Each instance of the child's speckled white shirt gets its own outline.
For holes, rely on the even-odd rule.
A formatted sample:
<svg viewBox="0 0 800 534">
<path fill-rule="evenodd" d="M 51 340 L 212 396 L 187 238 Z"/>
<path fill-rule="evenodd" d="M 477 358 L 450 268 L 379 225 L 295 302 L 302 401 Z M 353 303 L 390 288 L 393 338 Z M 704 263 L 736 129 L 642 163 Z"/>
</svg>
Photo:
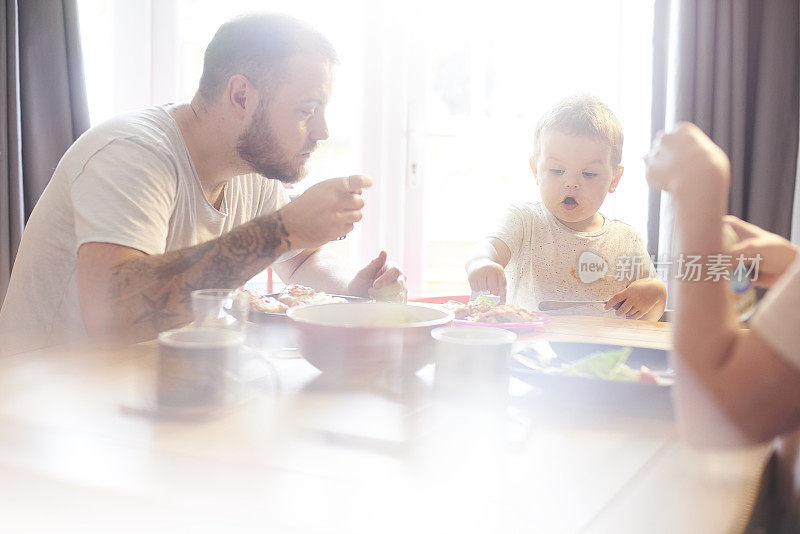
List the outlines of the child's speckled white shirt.
<svg viewBox="0 0 800 534">
<path fill-rule="evenodd" d="M 514 205 L 510 207 L 498 229 L 489 236 L 503 241 L 511 250 L 511 258 L 505 269 L 507 280 L 507 302 L 538 311 L 540 301 L 589 300 L 606 301 L 633 281 L 655 275 L 655 270 L 640 235 L 628 224 L 604 217 L 603 227 L 594 232 L 578 232 L 570 229 L 549 212 L 542 202 Z M 614 310 L 604 311 L 602 305 L 585 305 L 548 313 L 616 316 Z"/>
</svg>

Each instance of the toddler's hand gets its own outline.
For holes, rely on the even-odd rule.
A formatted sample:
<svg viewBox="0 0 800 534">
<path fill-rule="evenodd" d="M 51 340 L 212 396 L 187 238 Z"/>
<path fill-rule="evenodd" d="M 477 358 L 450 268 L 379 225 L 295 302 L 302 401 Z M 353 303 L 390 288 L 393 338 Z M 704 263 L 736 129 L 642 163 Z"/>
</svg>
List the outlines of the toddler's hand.
<svg viewBox="0 0 800 534">
<path fill-rule="evenodd" d="M 487 259 L 473 261 L 469 268 L 468 280 L 472 291 L 488 291 L 492 294 L 500 297 L 500 304 L 505 303 L 506 293 L 506 280 L 503 267 L 497 263 Z"/>
<path fill-rule="evenodd" d="M 617 293 L 606 302 L 605 310 L 610 310 L 617 304 L 621 303 L 616 312 L 617 316 L 624 316 L 629 319 L 638 319 L 645 318 L 656 321 L 663 312 L 666 301 L 666 290 L 664 284 L 658 279 L 649 278 L 637 280 L 628 285 L 625 289 Z"/>
</svg>

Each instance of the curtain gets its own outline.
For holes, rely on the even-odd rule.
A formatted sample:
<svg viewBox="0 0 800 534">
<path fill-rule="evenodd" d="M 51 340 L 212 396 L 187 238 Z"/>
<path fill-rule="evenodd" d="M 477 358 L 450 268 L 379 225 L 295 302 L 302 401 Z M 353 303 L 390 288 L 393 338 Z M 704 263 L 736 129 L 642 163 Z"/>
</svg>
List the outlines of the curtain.
<svg viewBox="0 0 800 534">
<path fill-rule="evenodd" d="M 798 156 L 797 169 L 795 181 L 795 188 L 793 205 L 792 222 L 791 234 L 790 238 L 793 243 L 800 246 L 800 144 L 798 147 Z M 798 58 L 798 62 L 795 67 L 800 71 L 800 58 Z M 800 27 L 800 17 L 798 20 L 798 24 Z M 800 116 L 798 120 L 800 123 Z"/>
<path fill-rule="evenodd" d="M 797 167 L 800 106 L 800 24 L 800 3 L 795 0 L 656 0 L 654 43 L 653 125 L 656 130 L 683 120 L 694 122 L 725 150 L 731 160 L 732 182 L 730 196 L 730 213 L 786 237 L 790 234 Z M 663 255 L 671 250 L 671 216 L 669 204 L 655 191 L 650 200 L 649 238 L 658 242 L 658 250 Z"/>
<path fill-rule="evenodd" d="M 4 296 L 14 259 L 26 220 L 49 180 L 56 165 L 65 151 L 90 125 L 83 72 L 76 0 L 0 0 L 0 94 L 3 104 L 0 114 L 0 239 L 0 299 Z"/>
</svg>

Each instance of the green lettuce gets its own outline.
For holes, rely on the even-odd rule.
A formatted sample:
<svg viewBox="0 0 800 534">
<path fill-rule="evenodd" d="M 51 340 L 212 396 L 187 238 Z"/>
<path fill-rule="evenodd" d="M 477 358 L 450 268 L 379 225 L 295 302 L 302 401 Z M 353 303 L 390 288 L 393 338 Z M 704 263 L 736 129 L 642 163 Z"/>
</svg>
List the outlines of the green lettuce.
<svg viewBox="0 0 800 534">
<path fill-rule="evenodd" d="M 624 348 L 594 353 L 570 364 L 561 365 L 560 373 L 567 376 L 615 380 L 637 381 L 640 373 L 630 368 L 626 362 L 632 350 L 629 346 Z"/>
<path fill-rule="evenodd" d="M 497 306 L 497 300 L 488 295 L 480 294 L 474 299 L 473 303 L 477 305 L 487 304 L 491 307 Z"/>
</svg>

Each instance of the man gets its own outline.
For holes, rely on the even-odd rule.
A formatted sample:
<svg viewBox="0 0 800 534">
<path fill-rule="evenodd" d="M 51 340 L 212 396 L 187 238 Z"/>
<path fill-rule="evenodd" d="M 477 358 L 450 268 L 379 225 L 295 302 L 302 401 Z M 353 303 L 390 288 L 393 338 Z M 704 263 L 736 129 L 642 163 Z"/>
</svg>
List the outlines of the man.
<svg viewBox="0 0 800 534">
<path fill-rule="evenodd" d="M 305 164 L 319 142 L 328 138 L 325 114 L 336 55 L 326 38 L 295 19 L 280 15 L 258 14 L 239 17 L 222 25 L 207 48 L 199 88 L 191 103 L 146 109 L 117 117 L 88 131 L 66 152 L 27 224 L 0 316 L 0 335 L 6 353 L 88 336 L 102 340 L 128 341 L 151 338 L 160 331 L 190 322 L 190 291 L 202 288 L 235 288 L 271 264 L 281 278 L 331 292 L 368 296 L 376 291 L 404 296 L 403 276 L 396 267 L 387 266 L 385 251 L 350 280 L 343 278 L 337 262 L 318 247 L 350 232 L 362 216 L 362 191 L 371 185 L 371 179 L 359 175 L 328 180 L 313 186 L 291 203 L 279 182 L 292 183 L 303 177 Z"/>
</svg>

